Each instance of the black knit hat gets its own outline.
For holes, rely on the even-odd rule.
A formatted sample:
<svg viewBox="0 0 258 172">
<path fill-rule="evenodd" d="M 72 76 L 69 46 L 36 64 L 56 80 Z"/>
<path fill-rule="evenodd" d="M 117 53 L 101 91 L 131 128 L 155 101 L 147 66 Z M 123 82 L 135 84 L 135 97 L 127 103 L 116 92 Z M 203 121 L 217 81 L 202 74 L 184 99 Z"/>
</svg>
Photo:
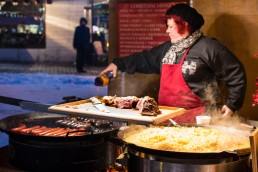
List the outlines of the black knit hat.
<svg viewBox="0 0 258 172">
<path fill-rule="evenodd" d="M 191 7 L 187 4 L 177 4 L 172 6 L 167 10 L 166 15 L 175 15 L 180 17 L 191 25 L 194 29 L 195 30 L 200 29 L 203 24 L 204 24 L 204 20 L 202 15 L 198 13 L 195 9 Z"/>
</svg>

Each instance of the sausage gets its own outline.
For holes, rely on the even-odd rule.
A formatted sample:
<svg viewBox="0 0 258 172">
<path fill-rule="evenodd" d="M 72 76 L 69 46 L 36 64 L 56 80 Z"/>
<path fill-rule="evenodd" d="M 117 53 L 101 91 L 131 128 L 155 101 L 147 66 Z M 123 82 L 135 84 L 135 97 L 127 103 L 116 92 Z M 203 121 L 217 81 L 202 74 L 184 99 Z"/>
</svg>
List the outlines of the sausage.
<svg viewBox="0 0 258 172">
<path fill-rule="evenodd" d="M 62 131 L 56 133 L 52 136 L 66 136 L 67 132 L 71 131 L 70 130 L 68 127 L 67 129 L 65 129 Z"/>
<path fill-rule="evenodd" d="M 16 132 L 21 130 L 27 127 L 26 126 L 25 124 L 22 124 L 18 127 L 12 128 L 11 131 L 15 131 Z"/>
<path fill-rule="evenodd" d="M 70 129 L 69 127 L 69 130 L 66 134 L 65 136 L 72 136 L 74 134 L 72 133 L 78 130 L 79 129 Z"/>
<path fill-rule="evenodd" d="M 76 129 L 72 131 L 76 131 L 78 132 L 69 133 L 68 137 L 69 136 L 78 136 L 86 134 L 85 130 L 83 129 Z"/>
<path fill-rule="evenodd" d="M 37 134 L 42 132 L 46 130 L 48 128 L 45 126 L 41 126 L 41 127 L 30 132 L 33 134 L 37 135 Z"/>
<path fill-rule="evenodd" d="M 72 133 L 67 136 L 80 136 L 86 134 L 86 132 L 75 132 L 77 133 Z"/>
<path fill-rule="evenodd" d="M 23 133 L 36 135 L 39 136 L 78 136 L 86 134 L 88 132 L 85 132 L 85 128 L 74 129 L 68 128 L 67 129 L 61 128 L 49 128 L 45 126 L 39 126 L 39 125 L 27 128 L 26 129 L 26 125 L 23 124 L 18 127 L 14 128 L 11 129 L 11 131 Z M 67 135 L 68 132 L 73 132 L 71 133 L 70 133 Z"/>
<path fill-rule="evenodd" d="M 47 129 L 43 131 L 38 133 L 37 135 L 41 136 L 45 136 L 44 135 L 57 129 L 58 128 L 45 128 Z"/>
<path fill-rule="evenodd" d="M 25 128 L 19 131 L 19 132 L 28 134 L 29 133 L 33 130 L 41 127 L 38 125 L 37 126 L 29 127 L 30 128 Z"/>
<path fill-rule="evenodd" d="M 44 136 L 53 136 L 57 133 L 59 133 L 65 131 L 64 128 L 58 128 L 55 130 L 45 134 Z"/>
</svg>

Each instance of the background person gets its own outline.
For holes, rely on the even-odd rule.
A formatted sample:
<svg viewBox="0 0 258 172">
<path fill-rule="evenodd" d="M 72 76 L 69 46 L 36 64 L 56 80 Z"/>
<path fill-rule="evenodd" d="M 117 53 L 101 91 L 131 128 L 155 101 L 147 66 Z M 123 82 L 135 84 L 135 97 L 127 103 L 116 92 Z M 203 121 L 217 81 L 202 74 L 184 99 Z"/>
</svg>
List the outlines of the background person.
<svg viewBox="0 0 258 172">
<path fill-rule="evenodd" d="M 90 31 L 88 27 L 86 26 L 87 22 L 86 18 L 81 18 L 80 21 L 80 25 L 75 28 L 73 43 L 73 47 L 75 48 L 77 52 L 76 57 L 76 68 L 79 73 L 82 73 L 87 72 L 83 70 L 84 65 L 86 60 L 91 58 L 90 49 Z"/>
<path fill-rule="evenodd" d="M 240 109 L 244 101 L 246 86 L 246 76 L 244 68 L 242 64 L 235 56 L 232 52 L 231 52 L 217 40 L 204 36 L 200 29 L 204 23 L 203 16 L 193 8 L 186 4 L 179 4 L 172 6 L 166 13 L 167 23 L 167 28 L 166 32 L 171 39 L 149 50 L 145 50 L 122 58 L 115 58 L 109 66 L 100 73 L 100 75 L 112 71 L 115 78 L 118 70 L 131 74 L 136 72 L 145 73 L 154 73 L 161 74 L 159 95 L 158 100 L 159 105 L 163 105 L 177 107 L 182 107 L 188 110 L 185 114 L 173 119 L 180 123 L 191 123 L 195 122 L 195 116 L 199 115 L 205 112 L 209 106 L 219 106 L 219 101 L 221 97 L 219 83 L 226 83 L 228 94 L 225 101 L 220 107 L 221 113 L 221 118 L 230 117 L 235 111 Z M 206 91 L 209 87 L 210 91 L 212 99 L 207 98 Z"/>
</svg>

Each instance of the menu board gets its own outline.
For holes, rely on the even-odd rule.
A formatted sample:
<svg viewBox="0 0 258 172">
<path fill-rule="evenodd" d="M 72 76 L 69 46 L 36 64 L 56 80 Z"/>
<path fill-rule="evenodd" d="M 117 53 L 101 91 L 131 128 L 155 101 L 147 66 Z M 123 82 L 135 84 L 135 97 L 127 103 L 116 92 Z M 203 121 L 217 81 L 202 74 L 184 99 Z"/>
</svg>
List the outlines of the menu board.
<svg viewBox="0 0 258 172">
<path fill-rule="evenodd" d="M 150 2 L 146 3 L 119 2 L 118 5 L 118 53 L 119 57 L 121 57 L 137 52 L 147 49 L 150 49 L 155 46 L 161 44 L 169 39 L 168 35 L 166 32 L 166 25 L 165 14 L 168 9 L 173 5 L 180 2 Z"/>
</svg>

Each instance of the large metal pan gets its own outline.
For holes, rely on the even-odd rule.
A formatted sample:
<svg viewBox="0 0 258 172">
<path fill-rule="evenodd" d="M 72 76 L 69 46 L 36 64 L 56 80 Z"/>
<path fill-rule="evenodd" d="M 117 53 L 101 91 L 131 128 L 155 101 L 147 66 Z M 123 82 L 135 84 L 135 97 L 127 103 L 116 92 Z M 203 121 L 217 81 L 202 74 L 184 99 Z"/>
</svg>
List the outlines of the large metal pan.
<svg viewBox="0 0 258 172">
<path fill-rule="evenodd" d="M 149 148 L 138 146 L 134 144 L 126 142 L 124 138 L 124 132 L 126 132 L 126 130 L 120 130 L 117 135 L 116 141 L 121 145 L 123 145 L 127 147 L 129 152 L 136 155 L 141 155 L 142 158 L 150 159 L 155 160 L 161 160 L 165 162 L 171 162 L 171 161 L 179 163 L 185 162 L 187 161 L 193 163 L 191 164 L 199 163 L 197 164 L 216 163 L 220 163 L 229 162 L 237 160 L 242 156 L 247 156 L 251 154 L 250 148 L 237 150 L 233 151 L 211 152 L 175 152 L 171 151 L 159 150 Z M 248 136 L 249 133 L 250 135 L 250 131 L 243 131 L 235 129 L 230 129 L 230 132 L 234 132 L 239 135 L 239 134 Z M 215 126 L 211 125 L 206 127 L 217 129 L 225 130 L 225 128 L 221 126 Z"/>
<path fill-rule="evenodd" d="M 250 150 L 246 150 L 241 153 L 234 151 L 212 152 L 207 153 L 185 152 L 178 152 L 158 150 L 143 147 L 128 143 L 124 139 L 123 135 L 125 130 L 119 130 L 117 137 L 117 142 L 119 142 L 120 146 L 124 146 L 126 150 L 122 159 L 118 159 L 119 162 L 124 165 L 127 166 L 129 171 L 145 171 L 152 172 L 156 171 L 161 172 L 171 171 L 184 172 L 204 172 L 208 171 L 219 172 L 248 172 L 250 168 Z M 219 128 L 219 126 L 211 126 L 209 127 Z M 242 131 L 239 132 L 243 135 Z"/>
<path fill-rule="evenodd" d="M 7 133 L 9 136 L 9 159 L 12 164 L 18 168 L 30 171 L 52 171 L 83 171 L 87 170 L 92 171 L 101 170 L 105 169 L 108 165 L 113 164 L 117 155 L 116 152 L 116 145 L 112 144 L 107 139 L 118 131 L 115 127 L 108 128 L 104 131 L 77 136 L 38 136 L 13 132 L 9 129 L 19 126 L 21 124 L 25 124 L 26 126 L 43 125 L 49 127 L 55 126 L 56 121 L 67 117 L 63 115 L 38 112 L 32 112 L 27 114 L 21 114 L 10 116 L 0 120 L 0 131 Z"/>
<path fill-rule="evenodd" d="M 116 133 L 118 129 L 115 127 L 106 128 L 103 132 L 99 132 L 95 133 L 94 131 L 88 134 L 87 134 L 80 136 L 67 136 L 63 137 L 53 136 L 38 136 L 27 134 L 23 134 L 11 131 L 10 129 L 16 127 L 17 127 L 21 124 L 26 124 L 27 126 L 44 125 L 50 127 L 51 127 L 55 126 L 55 122 L 58 120 L 67 118 L 67 116 L 62 115 L 58 114 L 54 114 L 41 112 L 31 112 L 33 113 L 21 114 L 15 115 L 4 118 L 0 120 L 0 131 L 4 132 L 10 136 L 11 137 L 17 139 L 24 139 L 38 141 L 45 141 L 52 142 L 50 141 L 56 142 L 54 141 L 61 142 L 74 141 L 87 140 L 102 139 L 110 136 Z"/>
</svg>

